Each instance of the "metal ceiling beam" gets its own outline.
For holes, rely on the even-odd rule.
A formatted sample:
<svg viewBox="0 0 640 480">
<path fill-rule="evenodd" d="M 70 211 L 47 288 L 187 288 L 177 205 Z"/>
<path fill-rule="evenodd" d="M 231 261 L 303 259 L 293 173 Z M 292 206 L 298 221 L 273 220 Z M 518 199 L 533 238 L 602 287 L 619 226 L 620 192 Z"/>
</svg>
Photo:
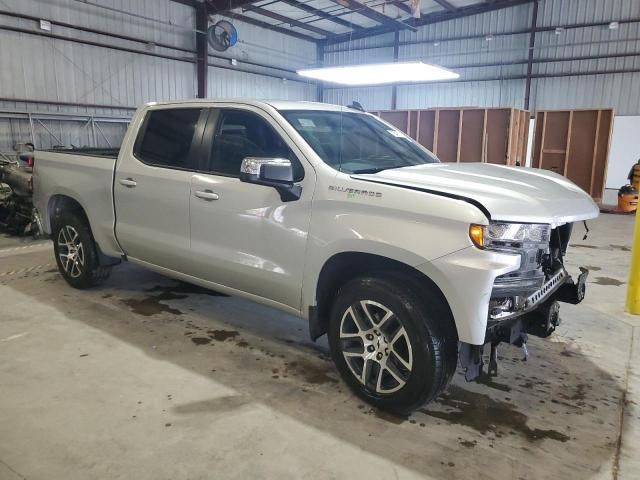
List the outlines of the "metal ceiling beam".
<svg viewBox="0 0 640 480">
<path fill-rule="evenodd" d="M 536 33 L 538 14 L 538 9 L 539 5 L 537 1 L 533 5 L 531 31 L 529 40 L 528 55 L 525 92 L 524 105 L 524 110 L 529 110 L 533 67 L 535 44 Z"/>
<path fill-rule="evenodd" d="M 217 14 L 243 7 L 250 5 L 257 0 L 206 0 L 205 3 L 206 3 L 209 14 Z"/>
<path fill-rule="evenodd" d="M 342 26 L 356 30 L 361 30 L 365 28 L 358 25 L 348 21 L 336 16 L 330 14 L 320 9 L 315 8 L 308 5 L 297 0 L 280 0 L 286 4 L 292 6 L 312 15 L 314 15 L 321 18 L 321 19 L 328 20 Z"/>
<path fill-rule="evenodd" d="M 279 21 L 283 23 L 288 24 L 293 27 L 296 27 L 307 30 L 314 33 L 327 37 L 333 36 L 333 32 L 316 27 L 307 23 L 302 22 L 282 15 L 272 11 L 259 7 L 253 6 L 250 11 L 263 16 Z"/>
<path fill-rule="evenodd" d="M 496 0 L 490 3 L 473 4 L 465 7 L 458 8 L 452 11 L 440 12 L 435 12 L 417 19 L 409 19 L 408 22 L 415 26 L 422 26 L 449 20 L 475 15 L 502 9 L 531 3 L 539 0 Z"/>
<path fill-rule="evenodd" d="M 455 11 L 456 9 L 456 7 L 454 6 L 446 0 L 432 0 L 436 3 L 448 11 Z"/>
<path fill-rule="evenodd" d="M 196 29 L 199 31 L 196 34 L 196 56 L 197 98 L 206 98 L 208 88 L 208 39 L 206 34 L 200 32 L 206 32 L 208 28 L 208 15 L 206 6 L 202 3 L 195 7 L 196 19 Z"/>
<path fill-rule="evenodd" d="M 319 40 L 314 37 L 288 29 L 262 21 L 257 19 L 233 12 L 230 12 L 226 14 L 229 18 L 236 19 L 249 24 L 270 30 L 302 40 L 313 42 L 317 42 Z"/>
<path fill-rule="evenodd" d="M 400 0 L 390 0 L 390 2 L 389 3 L 395 6 L 401 10 L 407 13 L 411 13 L 411 8 Z"/>
<path fill-rule="evenodd" d="M 189 7 L 195 8 L 199 2 L 196 2 L 196 0 L 170 0 L 174 2 L 174 3 L 178 3 L 187 6 L 191 6 Z"/>
<path fill-rule="evenodd" d="M 466 7 L 461 7 L 452 12 L 446 11 L 433 13 L 425 15 L 418 19 L 407 19 L 405 23 L 417 27 L 424 26 L 460 18 L 508 8 L 531 3 L 538 0 L 497 0 L 491 3 L 474 4 Z M 391 28 L 386 26 L 378 26 L 351 33 L 335 35 L 331 38 L 325 40 L 325 45 L 330 45 L 373 36 L 385 34 L 395 31 L 395 28 Z"/>
<path fill-rule="evenodd" d="M 401 29 L 407 29 L 415 31 L 415 27 L 407 23 L 392 18 L 364 4 L 357 0 L 332 0 L 333 2 L 354 12 L 364 16 L 379 23 L 390 31 L 393 31 Z M 369 29 L 363 29 L 363 33 Z M 351 35 L 350 31 L 349 33 L 344 35 Z"/>
</svg>

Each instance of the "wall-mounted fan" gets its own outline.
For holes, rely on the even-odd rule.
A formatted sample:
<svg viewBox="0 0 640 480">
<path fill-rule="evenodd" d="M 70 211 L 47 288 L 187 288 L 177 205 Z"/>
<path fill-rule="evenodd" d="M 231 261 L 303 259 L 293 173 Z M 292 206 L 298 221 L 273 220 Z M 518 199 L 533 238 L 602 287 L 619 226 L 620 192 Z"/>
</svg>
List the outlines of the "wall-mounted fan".
<svg viewBox="0 0 640 480">
<path fill-rule="evenodd" d="M 237 43 L 238 35 L 236 28 L 228 21 L 224 20 L 220 20 L 216 24 L 209 26 L 207 33 L 208 41 L 212 48 L 221 52 L 225 51 L 229 48 Z"/>
</svg>

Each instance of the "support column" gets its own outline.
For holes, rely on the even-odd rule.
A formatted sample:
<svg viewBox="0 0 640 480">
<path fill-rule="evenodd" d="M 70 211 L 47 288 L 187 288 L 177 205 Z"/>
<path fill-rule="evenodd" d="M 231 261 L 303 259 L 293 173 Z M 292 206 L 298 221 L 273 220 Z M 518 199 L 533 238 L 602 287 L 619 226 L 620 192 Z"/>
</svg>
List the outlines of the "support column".
<svg viewBox="0 0 640 480">
<path fill-rule="evenodd" d="M 318 67 L 324 66 L 324 44 L 321 42 L 317 42 L 316 47 L 317 45 L 317 59 Z M 320 81 L 317 84 L 317 89 L 316 98 L 318 102 L 324 102 L 324 83 Z"/>
<path fill-rule="evenodd" d="M 539 3 L 536 0 L 533 4 L 533 8 L 531 30 L 529 40 L 528 57 L 525 92 L 524 105 L 524 110 L 529 110 L 530 106 L 530 98 L 532 77 L 531 79 L 533 64 L 534 54 L 538 12 Z"/>
<path fill-rule="evenodd" d="M 399 54 L 399 31 L 396 30 L 394 34 L 394 43 L 393 47 L 394 49 L 393 57 L 395 62 L 397 62 Z M 391 110 L 395 110 L 397 107 L 397 86 L 394 84 L 392 87 Z"/>
<path fill-rule="evenodd" d="M 208 15 L 205 3 L 199 3 L 195 6 L 196 20 L 196 58 L 197 80 L 197 98 L 207 98 L 208 67 L 208 41 L 206 33 L 208 28 Z"/>
</svg>

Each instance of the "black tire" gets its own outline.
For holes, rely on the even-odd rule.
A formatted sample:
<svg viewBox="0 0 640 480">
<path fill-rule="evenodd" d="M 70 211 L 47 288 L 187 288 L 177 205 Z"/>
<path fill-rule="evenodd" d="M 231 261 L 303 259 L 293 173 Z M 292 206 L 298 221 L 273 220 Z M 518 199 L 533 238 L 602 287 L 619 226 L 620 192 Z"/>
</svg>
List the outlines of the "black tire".
<svg viewBox="0 0 640 480">
<path fill-rule="evenodd" d="M 80 212 L 62 212 L 55 220 L 52 236 L 56 261 L 59 271 L 69 285 L 78 289 L 87 289 L 95 286 L 109 277 L 111 270 L 111 266 L 100 266 L 99 261 L 98 250 L 86 218 Z M 74 255 L 64 244 L 65 239 L 70 244 L 72 239 L 77 243 Z"/>
<path fill-rule="evenodd" d="M 445 301 L 435 287 L 419 281 L 409 275 L 397 274 L 387 274 L 358 277 L 346 283 L 339 291 L 332 308 L 329 327 L 329 340 L 332 357 L 340 374 L 356 395 L 377 408 L 399 415 L 406 415 L 433 399 L 445 389 L 455 372 L 457 361 L 457 335 L 451 313 Z M 373 322 L 382 320 L 390 310 L 393 314 L 387 321 L 377 323 L 382 328 L 370 330 L 371 342 L 359 329 L 352 313 L 348 313 L 351 306 L 362 318 L 367 318 L 365 306 Z M 367 355 L 368 347 L 376 359 L 365 360 L 357 357 L 360 351 Z M 360 364 L 368 366 L 367 374 L 358 368 Z M 358 338 L 341 338 L 341 325 L 343 336 L 358 335 Z M 343 350 L 353 355 L 348 361 Z M 402 333 L 397 325 L 403 326 L 406 336 Z M 365 384 L 360 380 L 356 373 L 365 378 Z M 390 335 L 399 340 L 392 344 Z M 382 331 L 386 326 L 391 332 Z M 404 367 L 411 362 L 411 369 Z M 391 375 L 391 367 L 397 376 Z M 397 377 L 405 381 L 403 386 Z"/>
</svg>

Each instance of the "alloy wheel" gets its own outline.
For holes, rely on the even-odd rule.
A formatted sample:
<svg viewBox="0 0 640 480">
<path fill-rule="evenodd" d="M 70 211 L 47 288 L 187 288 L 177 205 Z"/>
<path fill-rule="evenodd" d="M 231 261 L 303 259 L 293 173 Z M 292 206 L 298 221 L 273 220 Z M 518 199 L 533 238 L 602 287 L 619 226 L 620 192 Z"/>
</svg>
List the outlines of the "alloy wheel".
<svg viewBox="0 0 640 480">
<path fill-rule="evenodd" d="M 410 340 L 402 321 L 387 307 L 371 300 L 362 300 L 349 306 L 343 314 L 340 324 L 340 342 L 344 358 L 350 370 L 360 383 L 379 394 L 389 394 L 400 390 L 407 382 L 413 366 L 413 354 Z"/>
<path fill-rule="evenodd" d="M 61 263 L 65 271 L 70 277 L 75 278 L 79 277 L 85 264 L 85 253 L 83 244 L 80 239 L 77 231 L 74 227 L 67 225 L 60 229 L 57 240 L 58 250 L 58 255 Z"/>
</svg>

